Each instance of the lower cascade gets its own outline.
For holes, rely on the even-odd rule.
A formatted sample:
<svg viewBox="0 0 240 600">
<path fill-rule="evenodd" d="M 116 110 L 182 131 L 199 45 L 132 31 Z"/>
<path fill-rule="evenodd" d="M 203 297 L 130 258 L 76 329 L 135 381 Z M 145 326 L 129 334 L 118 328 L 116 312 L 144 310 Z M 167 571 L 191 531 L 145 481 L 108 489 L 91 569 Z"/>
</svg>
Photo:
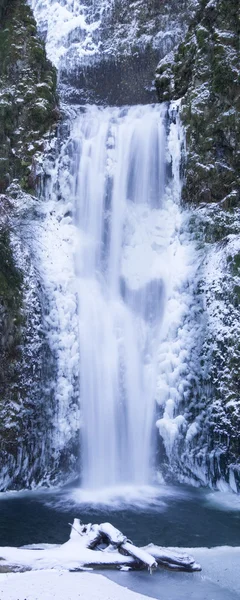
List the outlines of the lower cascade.
<svg viewBox="0 0 240 600">
<path fill-rule="evenodd" d="M 154 445 L 156 426 L 156 400 L 159 395 L 159 350 L 164 342 L 164 359 L 167 358 L 166 341 L 171 354 L 179 317 L 175 323 L 172 303 L 181 302 L 182 280 L 186 278 L 185 256 L 178 238 L 178 230 L 181 223 L 180 211 L 177 204 L 180 194 L 179 165 L 180 161 L 181 131 L 175 115 L 172 119 L 164 104 L 118 108 L 98 108 L 94 106 L 78 110 L 70 124 L 71 132 L 59 163 L 69 160 L 70 186 L 74 202 L 75 223 L 77 227 L 77 248 L 75 252 L 75 265 L 79 320 L 81 441 L 82 486 L 89 489 L 127 484 L 144 485 L 151 481 L 154 464 Z M 177 306 L 181 320 L 184 311 Z M 166 419 L 169 427 L 170 415 L 165 415 Z M 175 154 L 171 156 L 171 142 Z"/>
</svg>

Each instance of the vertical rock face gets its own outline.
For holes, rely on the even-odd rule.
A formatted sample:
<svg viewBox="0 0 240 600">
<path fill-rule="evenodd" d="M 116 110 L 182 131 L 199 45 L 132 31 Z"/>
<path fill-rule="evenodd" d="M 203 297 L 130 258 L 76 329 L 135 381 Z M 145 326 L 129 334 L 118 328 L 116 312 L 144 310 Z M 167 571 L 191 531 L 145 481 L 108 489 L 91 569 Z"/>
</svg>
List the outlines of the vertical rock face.
<svg viewBox="0 0 240 600">
<path fill-rule="evenodd" d="M 0 159 L 0 364 L 0 465 L 0 488 L 21 487 L 47 479 L 46 464 L 49 456 L 50 418 L 52 395 L 50 384 L 50 371 L 54 369 L 54 362 L 44 333 L 43 300 L 44 295 L 31 252 L 31 221 L 35 218 L 37 210 L 37 200 L 22 191 L 18 183 L 24 188 L 30 190 L 36 184 L 36 153 L 43 148 L 44 140 L 43 136 L 56 119 L 55 71 L 46 58 L 42 42 L 37 37 L 35 22 L 29 8 L 23 0 L 12 0 L 0 3 Z"/>
<path fill-rule="evenodd" d="M 43 45 L 37 35 L 35 22 L 30 9 L 23 0 L 13 0 L 2 5 L 2 16 L 0 28 L 0 51 L 1 55 L 0 70 L 0 140 L 1 144 L 0 159 L 0 191 L 4 191 L 6 187 L 14 177 L 20 178 L 22 187 L 29 189 L 34 187 L 34 163 L 36 156 L 36 152 L 43 148 L 43 135 L 56 120 L 56 77 L 55 70 L 47 59 Z"/>
<path fill-rule="evenodd" d="M 187 425 L 176 445 L 172 461 L 173 469 L 180 469 L 185 475 L 207 483 L 221 485 L 221 480 L 226 481 L 235 492 L 240 482 L 239 452 L 240 399 L 239 294 L 240 275 L 239 186 L 240 131 L 239 114 L 240 103 L 239 92 L 239 23 L 238 4 L 233 0 L 202 0 L 184 40 L 173 54 L 160 62 L 157 72 L 156 82 L 159 101 L 182 98 L 181 116 L 186 129 L 186 148 L 185 181 L 183 189 L 183 201 L 191 203 L 194 210 L 192 220 L 192 234 L 198 240 L 203 252 L 203 263 L 201 267 L 198 298 L 202 299 L 205 324 L 204 336 L 199 354 L 198 379 L 192 387 L 192 395 L 182 407 Z"/>
<path fill-rule="evenodd" d="M 164 100 L 183 97 L 182 119 L 186 127 L 186 137 L 188 156 L 185 187 L 183 191 L 184 199 L 191 202 L 210 202 L 225 200 L 225 206 L 235 206 L 239 198 L 240 128 L 238 113 L 240 108 L 239 85 L 239 21 L 238 6 L 236 2 L 220 0 L 209 2 L 205 0 L 200 3 L 199 9 L 189 29 L 184 41 L 180 44 L 175 55 L 170 57 L 170 61 L 163 59 L 158 68 L 156 81 L 159 99 Z"/>
<path fill-rule="evenodd" d="M 42 300 L 43 294 L 30 251 L 22 236 L 31 234 L 31 228 L 16 216 L 15 200 L 1 194 L 0 199 L 1 205 L 8 211 L 8 221 L 1 219 L 0 232 L 0 348 L 1 359 L 0 380 L 0 437 L 1 441 L 0 460 L 1 465 L 0 478 L 1 490 L 10 487 L 22 487 L 46 478 L 46 461 L 49 455 L 51 424 L 52 394 L 50 384 L 50 372 L 54 367 L 54 362 L 50 352 L 44 331 Z M 31 199 L 26 197 L 29 211 Z"/>
</svg>

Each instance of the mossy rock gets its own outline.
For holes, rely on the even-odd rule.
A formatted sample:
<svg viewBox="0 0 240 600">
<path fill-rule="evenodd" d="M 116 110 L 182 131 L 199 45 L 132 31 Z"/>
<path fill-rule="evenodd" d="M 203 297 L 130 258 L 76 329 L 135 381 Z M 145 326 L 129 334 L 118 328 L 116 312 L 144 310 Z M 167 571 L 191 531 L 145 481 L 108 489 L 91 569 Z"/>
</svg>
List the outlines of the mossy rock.
<svg viewBox="0 0 240 600">
<path fill-rule="evenodd" d="M 180 44 L 170 64 L 166 62 L 157 70 L 156 83 L 158 95 L 160 101 L 182 98 L 181 116 L 186 129 L 187 152 L 186 175 L 183 198 L 188 202 L 195 203 L 206 201 L 210 202 L 223 201 L 237 191 L 239 202 L 240 177 L 240 123 L 238 116 L 240 108 L 239 89 L 239 18 L 236 0 L 219 0 L 214 4 L 201 0 L 198 10 L 190 26 L 184 42 Z"/>
<path fill-rule="evenodd" d="M 31 146 L 55 124 L 58 117 L 56 90 L 56 71 L 47 59 L 44 46 L 37 33 L 35 21 L 31 9 L 27 4 L 26 0 L 12 0 L 5 3 L 5 7 L 0 28 L 0 99 L 0 140 L 2 140 L 2 147 L 6 148 L 5 139 L 10 140 L 7 154 L 8 164 L 8 177 L 5 185 L 17 176 L 24 183 L 25 189 L 28 189 L 29 166 L 32 160 L 32 151 L 29 152 L 28 147 Z M 2 183 L 1 192 L 4 188 L 4 183 Z M 21 135 L 17 134 L 20 129 Z"/>
<path fill-rule="evenodd" d="M 193 372 L 190 395 L 183 400 L 179 407 L 180 414 L 184 415 L 187 424 L 186 431 L 193 423 L 198 425 L 198 431 L 189 442 L 183 433 L 177 441 L 172 466 L 174 470 L 205 484 L 217 485 L 222 479 L 240 491 L 239 455 L 240 451 L 239 431 L 240 425 L 240 342 L 239 312 L 240 300 L 240 256 L 239 252 L 240 218 L 240 158 L 239 35 L 239 7 L 235 0 L 217 0 L 211 3 L 207 0 L 200 0 L 199 7 L 184 40 L 177 49 L 172 60 L 161 63 L 156 76 L 156 85 L 160 101 L 181 99 L 181 118 L 185 127 L 186 137 L 185 175 L 182 191 L 182 202 L 193 204 L 194 212 L 189 224 L 190 234 L 194 237 L 200 250 L 206 257 L 201 268 L 201 276 L 196 293 L 196 303 L 203 305 L 202 339 L 196 356 L 194 348 L 191 363 L 196 371 L 195 382 Z M 214 256 L 213 265 L 210 258 L 213 252 Z"/>
</svg>

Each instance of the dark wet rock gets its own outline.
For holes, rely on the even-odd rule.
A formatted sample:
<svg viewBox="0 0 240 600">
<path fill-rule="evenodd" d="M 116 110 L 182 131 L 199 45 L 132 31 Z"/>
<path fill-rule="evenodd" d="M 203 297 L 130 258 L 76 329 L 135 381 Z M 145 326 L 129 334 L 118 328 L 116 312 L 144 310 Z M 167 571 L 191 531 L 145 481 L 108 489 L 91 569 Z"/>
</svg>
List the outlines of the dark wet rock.
<svg viewBox="0 0 240 600">
<path fill-rule="evenodd" d="M 234 491 L 240 488 L 239 448 L 240 403 L 239 288 L 240 282 L 239 259 L 240 246 L 239 211 L 240 168 L 239 23 L 239 6 L 235 0 L 202 0 L 183 41 L 174 52 L 160 62 L 157 71 L 156 83 L 159 101 L 168 101 L 181 98 L 181 114 L 186 133 L 185 180 L 182 193 L 184 201 L 200 207 L 194 211 L 190 224 L 191 232 L 203 255 L 195 301 L 200 303 L 201 334 L 197 350 L 193 350 L 191 375 L 192 384 L 178 411 L 185 419 L 185 424 L 177 440 L 172 459 L 172 470 L 176 473 L 205 484 L 220 486 L 226 481 Z"/>
<path fill-rule="evenodd" d="M 185 185 L 183 191 L 183 199 L 191 203 L 223 201 L 225 199 L 229 206 L 235 206 L 239 201 L 240 177 L 240 125 L 238 116 L 240 108 L 239 83 L 239 8 L 235 0 L 223 0 L 213 1 L 201 0 L 199 9 L 190 26 L 184 41 L 180 43 L 176 52 L 160 62 L 157 71 L 156 83 L 159 100 L 164 101 L 182 98 L 182 120 L 186 128 L 186 144 L 187 148 Z"/>
<path fill-rule="evenodd" d="M 48 478 L 44 464 L 44 454 L 50 455 L 49 442 L 51 426 L 50 421 L 53 394 L 51 384 L 54 367 L 54 359 L 51 353 L 44 328 L 44 314 L 43 307 L 46 302 L 45 294 L 28 244 L 29 224 L 36 211 L 37 199 L 23 193 L 21 188 L 34 190 L 37 175 L 35 167 L 37 155 L 42 152 L 48 131 L 56 122 L 56 77 L 55 70 L 46 58 L 44 47 L 37 35 L 35 21 L 25 0 L 0 0 L 0 467 L 0 489 L 25 487 Z M 22 202 L 25 207 L 24 211 L 18 210 Z"/>
<path fill-rule="evenodd" d="M 57 103 L 56 94 L 56 75 L 55 70 L 46 57 L 44 46 L 37 34 L 35 22 L 30 9 L 24 0 L 13 0 L 7 2 L 2 0 L 2 10 L 0 26 L 0 163 L 0 192 L 4 191 L 14 177 L 20 178 L 22 187 L 27 190 L 33 189 L 35 184 L 34 169 L 34 156 L 43 150 L 44 144 L 43 136 L 56 122 L 57 118 L 56 107 Z"/>
</svg>

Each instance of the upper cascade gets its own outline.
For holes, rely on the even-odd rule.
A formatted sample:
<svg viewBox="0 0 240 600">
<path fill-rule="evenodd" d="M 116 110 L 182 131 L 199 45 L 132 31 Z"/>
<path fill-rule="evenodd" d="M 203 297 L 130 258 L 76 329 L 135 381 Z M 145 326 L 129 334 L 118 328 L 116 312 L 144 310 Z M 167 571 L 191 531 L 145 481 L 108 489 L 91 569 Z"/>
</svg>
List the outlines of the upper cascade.
<svg viewBox="0 0 240 600">
<path fill-rule="evenodd" d="M 83 3 L 77 0 L 28 0 L 33 9 L 40 33 L 45 40 L 48 57 L 58 69 L 59 77 L 59 88 L 63 101 L 81 104 L 90 103 L 113 105 L 148 103 L 156 100 L 155 87 L 153 83 L 157 65 L 160 59 L 171 51 L 177 42 L 181 41 L 189 20 L 197 5 L 197 0 L 170 0 L 166 3 L 151 0 L 132 2 L 125 0 L 87 0 Z"/>
<path fill-rule="evenodd" d="M 103 12 L 112 4 L 111 0 L 97 1 L 86 6 L 87 5 L 75 0 L 64 0 L 61 2 L 58 0 L 31 0 L 30 3 L 34 11 L 38 24 L 41 35 L 45 37 L 47 52 L 49 57 L 55 66 L 59 69 L 64 64 L 73 63 L 95 54 L 100 51 L 99 29 Z"/>
</svg>

